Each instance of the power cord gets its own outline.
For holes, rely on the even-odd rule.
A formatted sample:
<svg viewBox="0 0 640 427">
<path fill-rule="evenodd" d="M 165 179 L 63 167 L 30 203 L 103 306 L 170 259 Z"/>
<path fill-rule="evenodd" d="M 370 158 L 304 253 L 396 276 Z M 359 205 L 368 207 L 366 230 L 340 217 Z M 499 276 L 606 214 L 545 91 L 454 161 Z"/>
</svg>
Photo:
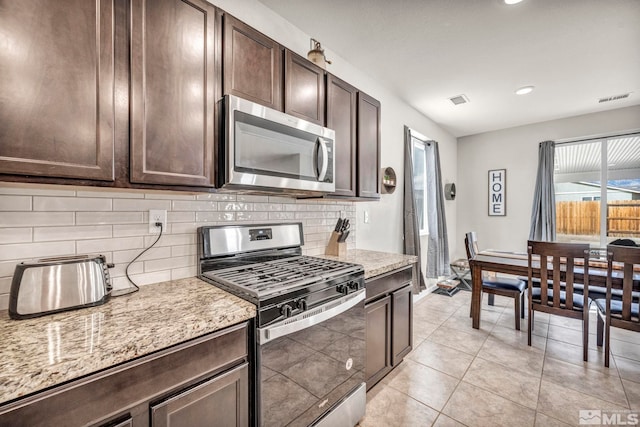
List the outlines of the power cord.
<svg viewBox="0 0 640 427">
<path fill-rule="evenodd" d="M 128 280 L 132 283 L 135 288 L 134 292 L 139 291 L 139 286 L 133 281 L 129 275 L 129 269 L 132 264 L 142 256 L 142 255 L 155 246 L 162 236 L 163 230 L 162 222 L 155 222 L 155 226 L 160 228 L 160 232 L 157 238 L 150 246 L 145 249 L 139 254 L 131 261 L 130 261 L 125 270 L 126 276 Z"/>
</svg>

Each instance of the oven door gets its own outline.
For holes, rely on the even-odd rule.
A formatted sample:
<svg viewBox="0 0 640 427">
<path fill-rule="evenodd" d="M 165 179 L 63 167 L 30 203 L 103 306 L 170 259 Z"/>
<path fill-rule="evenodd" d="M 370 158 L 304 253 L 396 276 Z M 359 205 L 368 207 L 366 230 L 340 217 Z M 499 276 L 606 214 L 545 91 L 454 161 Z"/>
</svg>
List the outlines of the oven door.
<svg viewBox="0 0 640 427">
<path fill-rule="evenodd" d="M 258 425 L 267 427 L 324 425 L 323 419 L 331 419 L 333 425 L 354 426 L 364 414 L 366 401 L 364 384 L 365 380 L 364 372 L 366 348 L 365 343 L 365 316 L 364 307 L 365 289 L 361 290 L 268 327 L 258 329 L 258 378 L 259 386 L 257 391 L 258 411 L 261 415 Z M 335 419 L 342 421 L 335 425 Z M 342 412 L 338 417 L 335 412 Z"/>
<path fill-rule="evenodd" d="M 334 173 L 334 131 L 243 99 L 228 95 L 225 99 L 227 119 L 226 125 L 227 155 L 227 173 L 225 187 L 232 187 L 246 188 L 256 186 L 276 189 L 303 190 L 318 192 L 335 192 Z"/>
</svg>

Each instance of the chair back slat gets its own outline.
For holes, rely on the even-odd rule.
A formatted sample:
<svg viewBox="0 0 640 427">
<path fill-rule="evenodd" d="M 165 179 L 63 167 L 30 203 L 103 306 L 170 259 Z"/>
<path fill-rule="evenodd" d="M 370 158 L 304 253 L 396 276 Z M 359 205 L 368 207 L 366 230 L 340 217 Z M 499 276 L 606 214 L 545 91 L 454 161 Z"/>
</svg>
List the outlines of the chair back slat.
<svg viewBox="0 0 640 427">
<path fill-rule="evenodd" d="M 467 254 L 467 257 L 469 260 L 475 257 L 479 251 L 478 248 L 476 233 L 473 231 L 465 234 L 465 246 Z"/>
<path fill-rule="evenodd" d="M 635 265 L 640 265 L 640 248 L 614 245 L 607 246 L 608 269 L 607 282 L 607 307 L 611 307 L 611 295 L 613 268 L 613 263 L 622 263 L 623 284 L 622 293 L 622 309 L 619 317 L 621 320 L 638 324 L 640 319 L 632 317 L 632 305 L 634 302 L 633 294 L 634 288 L 633 274 Z M 612 313 L 607 313 L 608 317 Z"/>
<path fill-rule="evenodd" d="M 539 255 L 541 292 L 540 304 L 559 309 L 573 310 L 574 306 L 575 260 L 580 259 L 584 260 L 584 288 L 583 295 L 585 308 L 588 304 L 588 274 L 589 244 L 584 244 L 528 241 L 530 275 L 533 276 L 532 264 L 534 255 Z M 553 297 L 550 302 L 548 297 L 549 279 L 551 279 Z M 561 299 L 561 292 L 564 292 L 564 304 Z M 564 290 L 563 288 L 562 273 L 564 273 Z M 549 275 L 549 264 L 553 270 Z M 530 282 L 534 277 L 529 277 Z"/>
</svg>

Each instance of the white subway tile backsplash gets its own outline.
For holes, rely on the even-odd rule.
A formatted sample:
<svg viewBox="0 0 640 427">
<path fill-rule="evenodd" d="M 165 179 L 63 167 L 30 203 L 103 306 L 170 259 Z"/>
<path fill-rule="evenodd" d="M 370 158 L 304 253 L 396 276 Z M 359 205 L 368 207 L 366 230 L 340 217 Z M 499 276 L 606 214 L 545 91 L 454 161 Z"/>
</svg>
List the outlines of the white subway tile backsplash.
<svg viewBox="0 0 640 427">
<path fill-rule="evenodd" d="M 0 295 L 0 309 L 6 309 L 8 302 L 8 283 L 18 262 L 51 256 L 90 253 L 103 253 L 115 266 L 111 271 L 115 289 L 123 289 L 131 286 L 125 276 L 126 265 L 156 240 L 157 234 L 148 232 L 148 209 L 167 209 L 168 226 L 156 246 L 148 251 L 129 268 L 134 281 L 141 285 L 197 275 L 197 258 L 196 231 L 198 226 L 231 224 L 236 223 L 303 222 L 305 237 L 304 253 L 310 255 L 322 254 L 339 213 L 345 213 L 355 225 L 355 206 L 353 202 L 318 199 L 298 200 L 288 197 L 226 193 L 187 193 L 105 189 L 86 187 L 70 187 L 0 183 Z M 355 227 L 352 227 L 348 248 L 355 248 Z M 7 205 L 13 206 L 17 211 L 6 210 Z"/>
<path fill-rule="evenodd" d="M 79 240 L 93 239 L 108 238 L 112 237 L 112 225 L 100 225 L 98 226 L 77 226 L 55 227 L 37 227 L 33 229 L 33 242 L 48 241 Z"/>
<path fill-rule="evenodd" d="M 164 258 L 167 258 L 171 256 L 171 247 L 155 247 L 150 249 L 137 259 L 141 261 L 148 260 Z M 129 263 L 139 255 L 142 251 L 142 249 L 135 249 L 131 250 L 113 251 L 113 262 L 117 264 L 120 263 Z"/>
<path fill-rule="evenodd" d="M 147 223 L 142 224 L 131 224 L 117 225 L 113 225 L 113 237 L 121 237 L 140 236 L 144 236 L 149 234 L 149 227 Z"/>
<path fill-rule="evenodd" d="M 3 277 L 5 278 L 0 278 L 0 294 L 3 294 L 11 292 L 10 291 L 12 281 L 12 277 Z"/>
<path fill-rule="evenodd" d="M 144 223 L 144 212 L 79 212 L 75 214 L 77 225 L 120 224 L 125 224 Z"/>
<path fill-rule="evenodd" d="M 37 258 L 54 256 L 71 255 L 75 254 L 75 241 L 72 240 L 68 241 L 29 243 L 15 244 L 4 244 L 0 245 L 0 261 L 30 258 Z"/>
<path fill-rule="evenodd" d="M 144 272 L 152 272 L 165 270 L 175 268 L 179 268 L 191 266 L 195 266 L 196 262 L 196 255 L 191 256 L 173 257 L 163 259 L 144 261 Z"/>
<path fill-rule="evenodd" d="M 171 200 L 151 200 L 143 199 L 145 200 L 117 199 L 113 199 L 113 211 L 140 211 L 144 212 L 151 209 L 170 210 L 171 208 Z"/>
<path fill-rule="evenodd" d="M 92 198 L 84 197 L 80 198 L 76 197 L 53 197 L 33 196 L 33 211 L 45 211 L 49 212 L 56 211 L 71 211 L 75 212 L 84 211 L 112 211 L 112 200 L 103 198 Z"/>
<path fill-rule="evenodd" d="M 227 222 L 235 220 L 235 212 L 196 212 L 196 222 L 213 223 L 226 221 Z"/>
<path fill-rule="evenodd" d="M 71 212 L 3 212 L 0 216 L 0 227 L 44 226 L 67 225 L 74 225 L 74 214 Z"/>
<path fill-rule="evenodd" d="M 32 228 L 0 228 L 0 244 L 17 243 L 26 243 L 32 241 Z"/>
<path fill-rule="evenodd" d="M 28 211 L 32 210 L 32 196 L 4 195 L 0 195 L 0 212 L 5 211 Z"/>
<path fill-rule="evenodd" d="M 192 201 L 174 200 L 172 203 L 172 210 L 177 211 L 217 211 L 217 202 L 209 201 Z"/>
<path fill-rule="evenodd" d="M 133 248 L 143 248 L 144 242 L 143 237 L 128 237 L 124 238 L 96 239 L 86 241 L 78 241 L 76 242 L 78 254 L 91 253 L 101 253 L 111 251 L 115 251 Z"/>
</svg>

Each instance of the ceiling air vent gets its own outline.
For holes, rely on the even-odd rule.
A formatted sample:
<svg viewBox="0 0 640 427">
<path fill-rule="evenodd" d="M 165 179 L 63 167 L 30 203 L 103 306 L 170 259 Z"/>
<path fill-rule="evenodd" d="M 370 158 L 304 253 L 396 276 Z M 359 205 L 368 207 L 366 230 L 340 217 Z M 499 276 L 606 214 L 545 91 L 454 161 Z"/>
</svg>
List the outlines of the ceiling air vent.
<svg viewBox="0 0 640 427">
<path fill-rule="evenodd" d="M 449 98 L 449 99 L 454 105 L 458 105 L 463 104 L 470 102 L 468 98 L 464 95 L 460 95 Z"/>
<path fill-rule="evenodd" d="M 628 98 L 630 95 L 630 93 L 626 93 L 626 94 L 617 95 L 603 98 L 600 98 L 598 102 L 600 103 L 613 101 L 617 100 L 624 99 Z"/>
</svg>

